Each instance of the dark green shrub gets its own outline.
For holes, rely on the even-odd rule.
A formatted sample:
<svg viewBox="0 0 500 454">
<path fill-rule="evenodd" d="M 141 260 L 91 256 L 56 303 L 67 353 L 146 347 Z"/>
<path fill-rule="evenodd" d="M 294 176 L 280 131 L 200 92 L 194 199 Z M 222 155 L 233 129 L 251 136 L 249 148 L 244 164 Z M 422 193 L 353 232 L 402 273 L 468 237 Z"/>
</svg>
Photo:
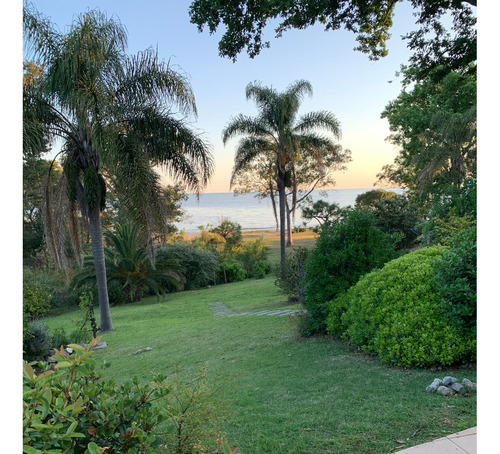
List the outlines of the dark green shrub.
<svg viewBox="0 0 500 454">
<path fill-rule="evenodd" d="M 50 306 L 51 310 L 55 311 L 59 311 L 64 309 L 77 307 L 79 302 L 79 293 L 75 290 L 70 289 L 66 288 L 60 288 L 53 291 L 50 297 Z"/>
<path fill-rule="evenodd" d="M 30 284 L 23 281 L 23 314 L 29 318 L 37 318 L 45 315 L 49 307 L 49 294 L 43 287 L 35 283 Z"/>
<path fill-rule="evenodd" d="M 477 182 L 476 178 L 468 178 L 461 187 L 450 185 L 441 196 L 437 198 L 431 203 L 427 219 L 423 226 L 423 234 L 426 244 L 447 244 L 452 236 L 459 231 L 469 227 L 475 223 L 477 218 Z"/>
<path fill-rule="evenodd" d="M 324 225 L 320 235 L 305 264 L 305 275 L 302 282 L 307 312 L 306 324 L 303 330 L 303 335 L 308 335 L 326 332 L 327 303 L 345 291 L 363 275 L 373 269 L 381 266 L 398 255 L 395 251 L 397 242 L 401 239 L 400 235 L 384 233 L 375 227 L 375 220 L 373 214 L 365 210 L 352 210 L 342 221 L 328 225 Z"/>
<path fill-rule="evenodd" d="M 246 278 L 246 272 L 241 263 L 236 260 L 232 259 L 228 259 L 219 264 L 219 267 L 217 275 L 217 283 L 228 283 L 241 281 Z"/>
<path fill-rule="evenodd" d="M 246 272 L 246 277 L 252 277 L 252 271 L 255 264 L 260 261 L 267 261 L 268 252 L 267 248 L 263 242 L 262 237 L 252 241 L 244 242 L 235 257 L 242 265 Z"/>
<path fill-rule="evenodd" d="M 126 303 L 128 299 L 126 292 L 123 287 L 119 282 L 113 281 L 107 285 L 109 302 L 111 306 L 121 305 Z"/>
<path fill-rule="evenodd" d="M 42 358 L 47 356 L 52 346 L 51 343 L 51 336 L 48 328 L 42 321 L 34 320 L 26 323 L 26 327 L 23 331 L 23 358 L 28 361 L 38 358 Z"/>
<path fill-rule="evenodd" d="M 464 336 L 449 323 L 441 304 L 441 297 L 434 279 L 433 263 L 446 252 L 446 248 L 438 247 L 424 248 L 389 262 L 380 270 L 373 271 L 363 277 L 345 293 L 329 304 L 330 314 L 328 321 L 329 331 L 338 335 L 342 330 L 346 338 L 359 346 L 365 351 L 377 354 L 381 360 L 401 366 L 417 366 L 448 365 L 473 359 L 475 355 L 476 339 Z M 343 307 L 345 311 L 339 322 L 339 307 Z"/>
<path fill-rule="evenodd" d="M 221 236 L 225 240 L 224 247 L 224 252 L 229 253 L 233 251 L 241 245 L 242 239 L 242 228 L 240 224 L 236 222 L 233 222 L 227 219 L 222 219 L 218 226 L 211 228 L 210 231 L 211 233 L 215 233 Z"/>
<path fill-rule="evenodd" d="M 477 229 L 475 225 L 463 230 L 451 237 L 449 249 L 434 263 L 436 283 L 442 296 L 441 303 L 449 319 L 458 328 L 475 338 L 477 329 L 476 321 L 477 301 Z"/>
<path fill-rule="evenodd" d="M 157 261 L 161 260 L 163 255 L 172 255 L 176 257 L 181 267 L 180 272 L 185 278 L 184 290 L 190 290 L 205 287 L 215 282 L 218 268 L 218 261 L 217 254 L 211 251 L 198 248 L 194 245 L 187 243 L 171 243 L 163 246 L 157 249 Z"/>
<path fill-rule="evenodd" d="M 284 272 L 282 275 L 280 266 L 278 263 L 275 268 L 276 284 L 283 292 L 291 298 L 303 301 L 303 295 L 302 288 L 300 284 L 305 274 L 304 266 L 309 254 L 309 249 L 302 247 L 296 247 L 286 255 Z"/>
<path fill-rule="evenodd" d="M 373 203 L 372 209 L 374 213 L 377 227 L 384 232 L 389 233 L 397 233 L 402 235 L 402 239 L 398 242 L 397 247 L 400 249 L 410 247 L 419 235 L 421 233 L 417 227 L 418 221 L 418 216 L 416 207 L 411 203 L 405 195 L 399 195 L 392 193 L 395 196 L 377 201 Z"/>
<path fill-rule="evenodd" d="M 261 279 L 271 272 L 272 268 L 272 265 L 266 260 L 258 260 L 253 266 L 251 275 L 257 279 Z"/>
</svg>

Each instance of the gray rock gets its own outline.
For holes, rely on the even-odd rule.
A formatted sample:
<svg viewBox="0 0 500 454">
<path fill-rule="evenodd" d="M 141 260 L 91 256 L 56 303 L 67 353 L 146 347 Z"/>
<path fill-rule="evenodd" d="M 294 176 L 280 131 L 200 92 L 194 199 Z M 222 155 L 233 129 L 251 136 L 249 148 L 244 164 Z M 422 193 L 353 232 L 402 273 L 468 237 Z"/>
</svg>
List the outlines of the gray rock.
<svg viewBox="0 0 500 454">
<path fill-rule="evenodd" d="M 461 394 L 465 393 L 465 388 L 463 384 L 456 382 L 458 383 L 454 383 L 451 385 L 451 389 L 456 392 L 456 393 Z"/>
<path fill-rule="evenodd" d="M 74 350 L 72 348 L 68 347 L 65 348 L 67 349 L 65 349 L 67 353 L 72 354 Z"/>
<path fill-rule="evenodd" d="M 134 353 L 136 354 L 140 354 L 144 351 L 141 350 L 138 350 Z"/>
<path fill-rule="evenodd" d="M 467 388 L 475 390 L 477 389 L 477 385 L 476 383 L 469 380 L 470 379 L 465 378 L 462 382 L 463 385 Z"/>
<path fill-rule="evenodd" d="M 456 377 L 447 376 L 443 378 L 443 383 L 445 386 L 449 386 L 453 384 L 454 383 L 458 382 L 458 379 L 454 378 Z"/>
<path fill-rule="evenodd" d="M 437 393 L 444 395 L 448 395 L 452 394 L 452 390 L 446 386 L 439 386 L 437 390 Z"/>
<path fill-rule="evenodd" d="M 437 390 L 439 386 L 443 383 L 441 379 L 437 378 L 434 379 L 434 380 L 426 389 L 427 392 L 433 392 Z"/>
<path fill-rule="evenodd" d="M 147 351 L 151 351 L 153 349 L 149 347 L 148 347 L 143 350 Z"/>
</svg>

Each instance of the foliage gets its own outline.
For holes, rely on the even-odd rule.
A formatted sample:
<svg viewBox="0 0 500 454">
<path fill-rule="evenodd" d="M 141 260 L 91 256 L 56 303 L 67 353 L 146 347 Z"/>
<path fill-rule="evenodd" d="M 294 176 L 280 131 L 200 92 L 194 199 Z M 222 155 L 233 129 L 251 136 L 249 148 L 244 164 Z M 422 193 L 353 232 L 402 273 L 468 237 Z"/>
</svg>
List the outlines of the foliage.
<svg viewBox="0 0 500 454">
<path fill-rule="evenodd" d="M 369 54 L 370 58 L 375 60 L 387 54 L 386 43 L 390 36 L 394 11 L 397 1 L 389 2 L 378 0 L 363 1 L 353 0 L 342 0 L 334 2 L 323 0 L 308 1 L 297 4 L 293 2 L 270 2 L 263 4 L 245 0 L 235 3 L 227 1 L 193 0 L 190 6 L 190 21 L 197 25 L 200 32 L 206 25 L 211 35 L 215 33 L 219 26 L 225 26 L 225 32 L 219 40 L 219 54 L 234 61 L 239 53 L 246 48 L 248 55 L 252 58 L 259 54 L 262 49 L 269 47 L 269 41 L 263 41 L 263 33 L 268 22 L 272 23 L 279 19 L 275 32 L 275 37 L 281 37 L 283 32 L 290 29 L 303 29 L 318 23 L 322 24 L 326 30 L 336 30 L 342 27 L 357 34 L 359 46 L 355 49 Z M 419 10 L 419 22 L 424 22 L 430 18 L 442 15 L 447 9 L 460 11 L 464 9 L 460 2 L 448 0 L 412 0 L 412 5 Z M 476 0 L 466 0 L 470 4 L 476 5 Z"/>
<path fill-rule="evenodd" d="M 319 200 L 313 203 L 310 198 L 305 205 L 302 206 L 302 217 L 307 221 L 314 219 L 318 222 L 319 226 L 326 225 L 340 221 L 348 214 L 349 209 L 340 207 L 337 203 L 329 203 L 323 200 Z"/>
<path fill-rule="evenodd" d="M 401 249 L 410 247 L 419 235 L 418 220 L 418 213 L 414 202 L 405 195 L 396 195 L 393 197 L 387 198 L 374 202 L 372 208 L 376 221 L 376 226 L 385 233 L 396 233 L 402 235 L 402 239 L 398 243 L 398 248 Z"/>
<path fill-rule="evenodd" d="M 305 274 L 304 266 L 309 254 L 309 250 L 304 247 L 297 247 L 290 251 L 287 255 L 285 263 L 285 271 L 282 276 L 279 269 L 275 269 L 276 281 L 276 285 L 287 295 L 291 298 L 296 298 L 303 303 L 304 299 L 303 290 L 301 282 Z"/>
<path fill-rule="evenodd" d="M 420 366 L 447 365 L 475 359 L 476 338 L 463 336 L 456 328 L 449 324 L 445 313 L 442 308 L 440 292 L 433 279 L 433 262 L 445 253 L 445 248 L 437 246 L 430 248 L 424 248 L 389 262 L 380 270 L 375 270 L 363 277 L 343 295 L 329 303 L 330 313 L 328 320 L 329 331 L 338 334 L 342 334 L 365 351 L 377 354 L 381 360 L 401 366 Z M 339 322 L 339 306 L 344 308 L 345 312 Z"/>
<path fill-rule="evenodd" d="M 190 290 L 205 287 L 215 282 L 218 268 L 218 259 L 216 254 L 212 251 L 201 249 L 192 244 L 179 242 L 181 243 L 169 243 L 157 248 L 157 260 L 160 261 L 163 256 L 174 256 L 180 266 L 179 272 L 184 278 L 184 290 Z"/>
<path fill-rule="evenodd" d="M 373 214 L 366 211 L 357 209 L 350 212 L 342 221 L 323 227 L 319 237 L 305 264 L 305 275 L 301 284 L 305 295 L 305 305 L 308 312 L 303 334 L 309 335 L 326 332 L 327 303 L 345 291 L 352 285 L 364 274 L 396 257 L 395 246 L 400 239 L 400 235 L 384 233 L 377 228 Z"/>
<path fill-rule="evenodd" d="M 252 277 L 254 267 L 257 262 L 267 262 L 268 250 L 261 237 L 255 240 L 244 242 L 238 251 L 235 255 L 235 257 L 242 265 L 246 273 L 246 277 Z"/>
<path fill-rule="evenodd" d="M 439 289 L 441 297 L 441 304 L 447 317 L 459 330 L 464 332 L 467 337 L 475 338 L 477 329 L 476 321 L 477 307 L 477 226 L 471 226 L 452 236 L 449 247 L 438 260 L 434 263 L 436 284 Z"/>
<path fill-rule="evenodd" d="M 76 209 L 89 221 L 99 298 L 101 326 L 106 331 L 113 329 L 109 308 L 100 213 L 105 207 L 107 187 L 105 176 L 111 175 L 125 204 L 136 209 L 133 218 L 141 223 L 149 239 L 149 252 L 153 253 L 152 236 L 161 190 L 154 167 L 161 164 L 173 179 L 182 181 L 188 189 L 198 191 L 205 186 L 213 170 L 213 160 L 208 145 L 188 126 L 187 117 L 196 114 L 195 99 L 187 78 L 159 59 L 158 53 L 151 48 L 132 56 L 126 53 L 127 37 L 124 25 L 97 10 L 91 10 L 76 16 L 67 33 L 62 33 L 29 3 L 24 7 L 23 24 L 26 51 L 42 65 L 44 70 L 40 83 L 24 85 L 23 131 L 28 145 L 37 141 L 41 124 L 49 131 L 51 141 L 57 136 L 63 139 L 62 153 L 64 185 L 57 200 L 46 201 L 45 226 L 47 244 L 57 266 L 67 269 L 68 265 L 61 248 L 61 240 L 57 227 L 66 206 L 71 217 L 69 224 L 73 248 L 77 256 L 81 255 Z"/>
<path fill-rule="evenodd" d="M 38 284 L 30 284 L 23 281 L 23 315 L 29 318 L 37 318 L 45 315 L 49 307 L 49 294 L 43 287 Z"/>
<path fill-rule="evenodd" d="M 116 282 L 121 286 L 128 301 L 140 301 L 144 291 L 148 289 L 158 296 L 165 293 L 165 289 L 170 285 L 177 289 L 182 287 L 182 276 L 177 272 L 181 267 L 174 258 L 165 254 L 161 256 L 161 261 L 157 259 L 156 268 L 152 267 L 145 247 L 140 245 L 139 228 L 132 224 L 121 225 L 117 224 L 114 231 L 106 231 L 105 236 L 110 246 L 105 247 L 105 260 L 108 283 Z M 73 285 L 78 287 L 89 282 L 95 282 L 95 273 L 92 257 L 85 257 L 84 266 L 80 272 L 76 273 L 73 279 Z"/>
<path fill-rule="evenodd" d="M 457 34 L 452 37 L 440 23 L 431 19 L 420 31 L 409 34 L 409 47 L 415 52 L 408 66 L 402 67 L 404 89 L 397 99 L 389 103 L 381 115 L 388 120 L 392 134 L 388 139 L 401 149 L 393 164 L 385 166 L 379 176 L 380 180 L 387 180 L 418 192 L 424 201 L 443 193 L 450 184 L 460 187 L 466 179 L 476 175 L 477 144 L 476 83 L 476 20 L 469 10 L 453 12 L 453 29 Z"/>
<path fill-rule="evenodd" d="M 223 131 L 223 143 L 239 135 L 243 136 L 237 149 L 231 180 L 231 186 L 239 174 L 246 171 L 250 165 L 263 158 L 271 165 L 271 173 L 266 180 L 270 185 L 269 190 L 274 192 L 274 183 L 277 189 L 279 205 L 280 247 L 280 260 L 283 271 L 285 264 L 285 238 L 286 220 L 285 209 L 288 217 L 295 208 L 296 203 L 298 164 L 304 154 L 304 161 L 315 163 L 322 168 L 323 157 L 329 152 L 333 153 L 335 162 L 343 162 L 344 156 L 340 153 L 341 147 L 328 137 L 320 136 L 315 130 L 320 129 L 330 133 L 337 139 L 340 135 L 340 123 L 330 111 L 311 112 L 299 117 L 298 112 L 302 100 L 305 95 L 312 96 L 312 86 L 307 80 L 298 80 L 293 83 L 282 93 L 271 87 L 265 87 L 258 83 L 250 83 L 246 88 L 246 98 L 255 100 L 259 114 L 255 117 L 242 115 L 232 118 Z M 292 205 L 287 208 L 286 188 L 292 188 Z M 274 208 L 274 196 L 270 193 Z M 291 233 L 291 224 L 289 220 L 288 226 Z"/>
<path fill-rule="evenodd" d="M 172 378 L 167 378 L 154 384 L 160 388 L 170 390 L 170 392 L 162 394 L 158 404 L 163 410 L 168 418 L 168 428 L 162 440 L 162 452 L 180 454 L 188 454 L 197 452 L 217 453 L 221 444 L 225 442 L 223 424 L 229 413 L 227 407 L 228 402 L 220 399 L 216 394 L 220 394 L 225 380 L 220 374 L 210 380 L 207 371 L 207 364 L 199 369 L 194 377 L 186 379 L 181 368 L 176 367 L 172 374 Z"/>
<path fill-rule="evenodd" d="M 464 184 L 459 187 L 451 185 L 447 187 L 441 196 L 436 196 L 429 208 L 428 220 L 424 224 L 423 232 L 428 244 L 432 244 L 439 243 L 446 244 L 454 233 L 475 223 L 477 216 L 477 181 L 475 177 L 465 180 Z"/>
<path fill-rule="evenodd" d="M 270 262 L 266 260 L 257 260 L 252 267 L 251 276 L 256 278 L 257 279 L 263 279 L 266 275 L 270 273 L 272 269 L 272 266 Z"/>
<path fill-rule="evenodd" d="M 224 253 L 230 253 L 234 251 L 241 245 L 242 239 L 241 225 L 237 222 L 233 222 L 228 219 L 223 218 L 217 226 L 211 228 L 210 232 L 220 235 L 225 240 L 224 247 Z"/>
<path fill-rule="evenodd" d="M 23 363 L 23 452 L 35 454 L 45 452 L 78 452 L 89 454 L 106 452 L 121 453 L 138 453 L 163 452 L 165 443 L 176 439 L 173 452 L 177 454 L 186 453 L 187 446 L 213 446 L 213 441 L 221 441 L 222 435 L 219 430 L 215 435 L 213 430 L 223 418 L 222 404 L 212 399 L 214 392 L 207 384 L 206 375 L 200 373 L 189 388 L 177 380 L 167 381 L 166 377 L 157 374 L 151 384 L 141 385 L 137 378 L 118 386 L 113 380 L 104 380 L 95 367 L 95 362 L 90 356 L 99 338 L 95 338 L 86 349 L 76 344 L 69 345 L 75 352 L 67 357 L 62 348 L 52 357 L 58 361 L 53 371 L 42 363 L 38 363 L 45 369 L 38 377 L 29 363 Z M 171 430 L 180 420 L 187 423 L 180 433 Z"/>
<path fill-rule="evenodd" d="M 52 348 L 50 330 L 44 322 L 36 320 L 30 320 L 24 317 L 23 324 L 23 356 L 25 360 L 31 360 L 35 358 L 42 358 L 48 355 L 51 346 Z"/>
<path fill-rule="evenodd" d="M 219 264 L 217 275 L 217 283 L 228 283 L 241 281 L 245 279 L 247 275 L 245 270 L 241 263 L 235 259 L 230 258 L 223 261 Z"/>
<path fill-rule="evenodd" d="M 364 208 L 368 208 L 372 207 L 375 203 L 386 199 L 390 199 L 396 197 L 397 195 L 395 192 L 382 189 L 376 189 L 368 191 L 358 195 L 355 200 L 355 207 Z"/>
</svg>

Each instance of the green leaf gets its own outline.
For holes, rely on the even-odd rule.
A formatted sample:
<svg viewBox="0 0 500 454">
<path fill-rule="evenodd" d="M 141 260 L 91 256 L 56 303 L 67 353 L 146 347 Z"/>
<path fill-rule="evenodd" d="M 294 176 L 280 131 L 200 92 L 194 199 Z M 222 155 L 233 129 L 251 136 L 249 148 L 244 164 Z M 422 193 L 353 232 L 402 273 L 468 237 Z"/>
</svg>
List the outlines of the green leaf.
<svg viewBox="0 0 500 454">
<path fill-rule="evenodd" d="M 37 451 L 36 448 L 30 446 L 24 445 L 23 448 L 23 453 L 30 454 L 36 454 L 41 451 Z"/>
<path fill-rule="evenodd" d="M 76 421 L 72 423 L 67 430 L 65 435 L 68 436 L 69 436 L 73 433 L 77 426 L 77 421 Z"/>
<path fill-rule="evenodd" d="M 97 444 L 93 442 L 90 442 L 87 447 L 90 454 L 99 454 L 99 448 Z"/>
<path fill-rule="evenodd" d="M 73 364 L 67 361 L 64 361 L 57 363 L 55 367 L 58 369 L 64 368 L 71 367 Z"/>
<path fill-rule="evenodd" d="M 82 345 L 76 344 L 68 344 L 67 347 L 69 347 L 75 350 L 77 350 L 83 352 L 85 351 L 84 347 L 80 346 Z"/>
<path fill-rule="evenodd" d="M 27 363 L 23 363 L 23 374 L 28 380 L 33 381 L 36 379 L 36 375 L 34 372 L 32 367 Z"/>
</svg>

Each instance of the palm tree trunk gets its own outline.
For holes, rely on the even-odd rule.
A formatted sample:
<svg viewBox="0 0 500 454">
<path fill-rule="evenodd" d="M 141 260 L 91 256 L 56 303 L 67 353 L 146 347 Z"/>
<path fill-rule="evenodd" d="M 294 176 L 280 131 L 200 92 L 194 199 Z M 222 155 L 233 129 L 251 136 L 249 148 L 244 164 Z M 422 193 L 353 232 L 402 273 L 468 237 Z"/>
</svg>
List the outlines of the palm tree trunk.
<svg viewBox="0 0 500 454">
<path fill-rule="evenodd" d="M 294 246 L 293 245 L 292 233 L 291 224 L 291 212 L 287 199 L 285 198 L 286 205 L 286 209 L 287 233 L 287 238 L 286 247 Z"/>
<path fill-rule="evenodd" d="M 99 207 L 89 208 L 89 215 L 90 231 L 96 276 L 97 283 L 100 314 L 101 331 L 108 331 L 113 330 L 113 326 L 111 318 L 107 287 L 107 281 L 104 254 L 104 250 Z"/>
<path fill-rule="evenodd" d="M 285 215 L 286 191 L 284 179 L 278 176 L 277 181 L 279 200 L 280 227 L 280 255 L 281 275 L 284 279 L 285 269 L 285 247 L 286 249 L 285 240 L 286 235 L 285 228 Z"/>
</svg>

